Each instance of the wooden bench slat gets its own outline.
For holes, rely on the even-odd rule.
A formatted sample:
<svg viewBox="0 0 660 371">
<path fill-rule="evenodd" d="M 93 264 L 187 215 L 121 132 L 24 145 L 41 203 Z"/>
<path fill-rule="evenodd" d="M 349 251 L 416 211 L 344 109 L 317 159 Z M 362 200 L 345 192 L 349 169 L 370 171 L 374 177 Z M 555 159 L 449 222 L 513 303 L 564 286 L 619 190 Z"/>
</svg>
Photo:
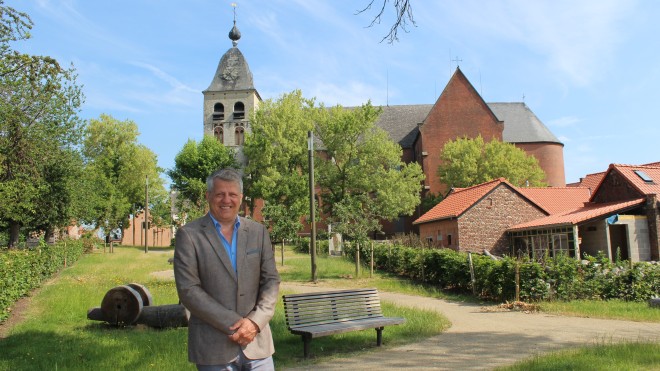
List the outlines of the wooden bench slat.
<svg viewBox="0 0 660 371">
<path fill-rule="evenodd" d="M 405 318 L 391 317 L 384 317 L 382 313 L 378 291 L 372 288 L 366 289 L 340 290 L 314 293 L 284 295 L 283 298 L 287 325 L 291 333 L 302 336 L 304 344 L 304 356 L 308 358 L 311 339 L 331 335 L 352 331 L 374 328 L 377 333 L 377 345 L 380 346 L 382 337 L 382 331 L 385 326 L 401 324 L 405 322 Z"/>
</svg>

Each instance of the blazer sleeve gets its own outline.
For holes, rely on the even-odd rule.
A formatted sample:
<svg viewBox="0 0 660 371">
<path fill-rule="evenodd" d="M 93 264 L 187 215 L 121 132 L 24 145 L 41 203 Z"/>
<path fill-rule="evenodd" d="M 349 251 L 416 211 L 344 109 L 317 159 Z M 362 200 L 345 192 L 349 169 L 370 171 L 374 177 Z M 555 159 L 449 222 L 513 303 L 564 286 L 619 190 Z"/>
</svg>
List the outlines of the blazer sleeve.
<svg viewBox="0 0 660 371">
<path fill-rule="evenodd" d="M 176 244 L 174 258 L 174 266 L 175 280 L 178 294 L 182 304 L 195 316 L 219 330 L 227 334 L 232 333 L 228 328 L 242 318 L 234 311 L 228 309 L 208 294 L 203 288 L 199 275 L 198 259 L 195 242 L 199 240 L 194 238 L 190 235 L 195 232 L 190 230 L 184 226 L 177 231 L 176 238 Z"/>
<path fill-rule="evenodd" d="M 246 317 L 256 323 L 260 330 L 267 326 L 274 314 L 279 292 L 280 278 L 276 268 L 275 259 L 271 242 L 267 228 L 259 223 L 263 237 L 262 237 L 260 279 L 259 292 L 256 304 L 254 308 Z"/>
</svg>

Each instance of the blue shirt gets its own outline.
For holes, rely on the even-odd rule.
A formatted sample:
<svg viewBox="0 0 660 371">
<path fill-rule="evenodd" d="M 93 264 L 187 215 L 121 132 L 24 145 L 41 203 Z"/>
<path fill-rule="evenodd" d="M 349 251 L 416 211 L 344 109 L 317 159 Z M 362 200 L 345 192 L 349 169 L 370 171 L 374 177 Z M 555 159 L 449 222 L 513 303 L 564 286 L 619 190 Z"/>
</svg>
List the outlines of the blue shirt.
<svg viewBox="0 0 660 371">
<path fill-rule="evenodd" d="M 232 240 L 231 244 L 229 243 L 221 232 L 222 227 L 220 223 L 209 213 L 208 215 L 210 216 L 214 224 L 216 230 L 227 253 L 230 258 L 233 268 L 236 273 L 237 269 L 237 262 L 236 257 L 237 253 L 237 233 L 240 226 L 240 220 L 237 215 L 232 235 Z"/>
</svg>

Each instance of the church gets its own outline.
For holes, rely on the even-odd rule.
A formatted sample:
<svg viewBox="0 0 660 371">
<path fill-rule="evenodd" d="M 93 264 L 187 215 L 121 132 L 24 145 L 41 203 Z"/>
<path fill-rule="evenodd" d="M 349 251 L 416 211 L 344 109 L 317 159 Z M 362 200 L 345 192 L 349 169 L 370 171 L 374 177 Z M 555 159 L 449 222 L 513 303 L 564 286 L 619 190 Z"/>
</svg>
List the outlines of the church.
<svg viewBox="0 0 660 371">
<path fill-rule="evenodd" d="M 446 142 L 463 137 L 474 138 L 480 135 L 488 142 L 493 138 L 513 144 L 536 158 L 546 175 L 546 183 L 553 187 L 565 187 L 563 145 L 524 102 L 486 103 L 461 70 L 457 68 L 443 91 L 434 104 L 384 106 L 377 125 L 389 133 L 390 138 L 402 147 L 404 163 L 416 162 L 420 164 L 426 176 L 422 189 L 422 197 L 432 194 L 445 194 L 450 190 L 436 175 L 440 160 L 440 152 Z M 237 46 L 241 36 L 234 19 L 234 25 L 228 35 L 233 45 L 221 58 L 210 85 L 204 92 L 203 129 L 205 135 L 212 135 L 225 145 L 236 150 L 239 161 L 245 162 L 242 147 L 246 132 L 250 131 L 249 116 L 260 107 L 261 98 L 254 86 L 253 77 L 246 59 Z M 386 235 L 416 232 L 412 222 L 423 214 L 419 207 L 416 214 L 384 225 Z"/>
</svg>

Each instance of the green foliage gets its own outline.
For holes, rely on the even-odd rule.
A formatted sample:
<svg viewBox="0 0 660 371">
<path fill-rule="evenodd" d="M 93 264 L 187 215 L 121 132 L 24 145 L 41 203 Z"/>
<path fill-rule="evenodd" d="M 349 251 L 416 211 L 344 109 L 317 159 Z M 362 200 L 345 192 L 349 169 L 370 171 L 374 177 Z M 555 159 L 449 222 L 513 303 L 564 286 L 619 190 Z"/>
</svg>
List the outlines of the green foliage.
<svg viewBox="0 0 660 371">
<path fill-rule="evenodd" d="M 32 23 L 27 15 L 5 6 L 0 2 L 0 134 L 0 194 L 3 200 L 0 204 L 0 222 L 10 228 L 9 246 L 14 247 L 18 241 L 20 229 L 24 228 L 26 232 L 40 230 L 50 231 L 69 222 L 72 217 L 72 203 L 75 198 L 72 182 L 78 176 L 75 149 L 79 143 L 82 122 L 78 116 L 79 108 L 83 100 L 81 89 L 77 82 L 74 68 L 62 68 L 56 60 L 50 57 L 24 54 L 12 49 L 10 42 L 28 39 Z"/>
<path fill-rule="evenodd" d="M 246 183 L 247 188 L 246 193 L 250 200 L 263 199 L 265 206 L 263 210 L 264 216 L 271 228 L 274 240 L 292 239 L 301 228 L 300 218 L 309 213 L 309 188 L 308 181 L 309 167 L 307 142 L 308 132 L 313 129 L 316 106 L 313 99 L 305 99 L 298 90 L 288 94 L 283 94 L 277 101 L 269 100 L 262 103 L 251 119 L 252 133 L 247 135 L 243 151 L 248 159 L 246 171 L 249 176 Z"/>
<path fill-rule="evenodd" d="M 318 177 L 317 184 L 321 189 L 324 211 L 335 230 L 353 239 L 360 240 L 366 239 L 367 233 L 380 230 L 379 220 L 394 220 L 402 215 L 411 215 L 420 201 L 421 183 L 425 176 L 417 163 L 407 164 L 401 161 L 402 150 L 400 146 L 389 138 L 387 133 L 374 124 L 382 111 L 369 103 L 350 109 L 337 106 L 329 109 L 319 110 L 316 119 L 315 135 L 322 142 L 324 155 L 318 165 Z"/>
<path fill-rule="evenodd" d="M 226 147 L 212 136 L 206 136 L 198 143 L 193 139 L 188 140 L 182 149 L 175 157 L 175 168 L 167 172 L 172 181 L 172 188 L 177 192 L 176 205 L 181 217 L 180 221 L 185 223 L 186 220 L 191 220 L 203 215 L 206 210 L 205 194 L 206 190 L 206 178 L 218 169 L 227 168 L 238 168 L 239 166 L 234 157 L 234 152 Z"/>
<path fill-rule="evenodd" d="M 82 254 L 84 248 L 82 240 L 65 240 L 53 245 L 49 245 L 42 242 L 37 248 L 28 250 L 24 249 L 20 250 L 0 251 L 0 287 L 4 288 L 0 292 L 0 322 L 8 317 L 10 308 L 16 300 L 28 294 L 31 290 L 40 286 L 42 282 L 67 265 L 74 264 Z"/>
<path fill-rule="evenodd" d="M 545 174 L 538 164 L 538 160 L 512 144 L 499 141 L 495 139 L 485 144 L 482 136 L 473 139 L 461 138 L 447 142 L 443 148 L 441 155 L 442 164 L 438 168 L 438 175 L 442 182 L 451 187 L 468 187 L 502 177 L 506 179 L 515 186 L 544 186 Z"/>
<path fill-rule="evenodd" d="M 251 118 L 252 133 L 247 135 L 244 151 L 249 160 L 246 171 L 249 175 L 246 195 L 252 200 L 259 198 L 264 200 L 271 227 L 280 228 L 274 223 L 274 218 L 287 214 L 289 219 L 298 219 L 309 213 L 308 156 L 308 132 L 313 129 L 315 150 L 314 155 L 315 181 L 322 203 L 324 216 L 334 229 L 352 239 L 365 239 L 368 233 L 380 230 L 380 220 L 393 220 L 402 215 L 411 215 L 418 203 L 424 174 L 417 163 L 407 164 L 401 161 L 402 148 L 388 137 L 387 133 L 374 125 L 382 110 L 367 103 L 359 107 L 348 109 L 338 106 L 327 108 L 322 105 L 317 106 L 314 99 L 305 99 L 299 90 L 280 97 L 277 101 L 267 100 Z M 287 231 L 296 226 L 293 222 L 285 226 Z"/>
<path fill-rule="evenodd" d="M 128 226 L 130 214 L 145 206 L 145 188 L 148 180 L 150 199 L 162 200 L 167 198 L 164 182 L 160 176 L 161 170 L 157 165 L 157 156 L 149 149 L 137 141 L 139 134 L 137 124 L 130 120 L 120 121 L 109 115 L 103 114 L 97 119 L 91 119 L 85 129 L 83 151 L 86 161 L 84 184 L 85 196 L 88 202 L 88 210 L 82 219 L 87 223 L 103 228 L 107 232 L 118 228 L 122 230 Z"/>
<path fill-rule="evenodd" d="M 526 301 L 595 299 L 599 300 L 616 299 L 642 302 L 660 294 L 660 265 L 642 262 L 629 265 L 615 266 L 602 256 L 590 258 L 585 263 L 563 255 L 547 259 L 544 264 L 533 261 L 518 260 L 508 257 L 497 260 L 478 254 L 472 254 L 472 258 L 475 276 L 475 289 L 480 298 L 503 301 L 515 299 L 516 287 L 516 270 L 518 270 L 520 300 Z M 465 293 L 472 291 L 468 254 L 448 249 L 413 248 L 394 243 L 380 243 L 375 245 L 374 259 L 378 268 L 415 281 L 433 285 L 441 289 L 454 290 Z M 355 249 L 347 248 L 345 252 L 349 259 L 354 260 Z M 367 261 L 366 251 L 361 251 L 361 261 Z"/>
</svg>

